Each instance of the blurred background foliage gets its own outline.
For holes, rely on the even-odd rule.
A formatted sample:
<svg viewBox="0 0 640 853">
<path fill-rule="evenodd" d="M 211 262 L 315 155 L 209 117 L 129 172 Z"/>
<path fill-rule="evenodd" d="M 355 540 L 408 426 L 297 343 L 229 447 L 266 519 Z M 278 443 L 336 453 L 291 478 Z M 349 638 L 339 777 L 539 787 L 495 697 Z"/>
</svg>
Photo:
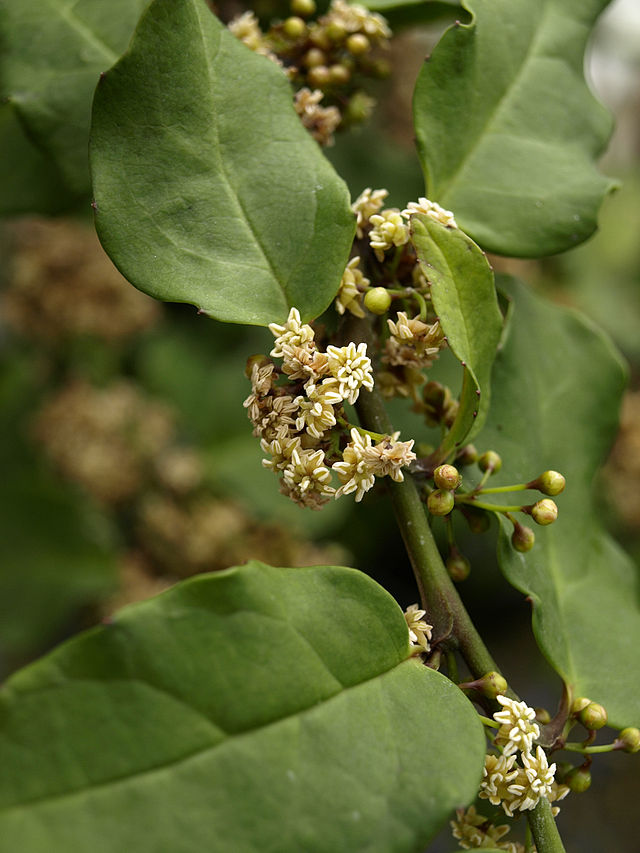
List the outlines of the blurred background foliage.
<svg viewBox="0 0 640 853">
<path fill-rule="evenodd" d="M 377 488 L 360 507 L 346 500 L 331 504 L 319 513 L 303 510 L 279 495 L 276 478 L 260 466 L 261 453 L 241 403 L 250 391 L 243 368 L 250 353 L 269 351 L 271 335 L 264 329 L 227 326 L 197 315 L 192 307 L 157 304 L 128 285 L 103 254 L 91 225 L 89 201 L 68 193 L 59 174 L 27 138 L 7 105 L 0 106 L 0 177 L 2 181 L 0 367 L 1 478 L 0 483 L 0 678 L 70 635 L 104 618 L 123 603 L 142 599 L 193 573 L 221 569 L 253 557 L 275 565 L 343 564 L 357 566 L 388 587 L 404 608 L 418 596 L 383 490 Z M 601 504 L 611 530 L 637 559 L 640 555 L 640 132 L 640 12 L 634 0 L 617 0 L 603 17 L 591 45 L 587 69 L 596 91 L 617 116 L 617 129 L 602 169 L 621 180 L 621 188 L 605 202 L 597 235 L 575 251 L 538 262 L 491 258 L 496 270 L 517 274 L 550 299 L 582 309 L 610 334 L 630 363 L 631 377 L 618 440 L 602 473 Z M 391 205 L 401 206 L 424 192 L 413 140 L 411 97 L 419 67 L 446 25 L 464 13 L 452 2 L 405 3 L 389 17 L 397 32 L 390 51 L 391 78 L 370 84 L 379 105 L 367 125 L 339 135 L 327 154 L 356 197 L 365 186 L 388 188 Z M 459 524 L 459 545 L 472 561 L 472 572 L 460 591 L 516 690 L 524 691 L 529 702 L 554 708 L 561 688 L 531 640 L 528 605 L 497 573 L 492 537 L 474 537 Z M 599 815 L 607 814 L 608 849 L 633 850 L 635 834 L 621 791 L 633 788 L 631 762 L 616 754 L 599 763 L 589 799 L 573 796 L 563 803 L 562 831 L 566 821 L 575 849 L 593 849 Z M 394 404 L 394 426 L 426 443 L 430 436 L 411 429 L 418 422 L 399 404 Z M 264 19 L 286 12 L 286 5 L 263 0 L 251 6 Z M 429 376 L 449 383 L 453 365 L 445 357 Z M 223 2 L 218 8 L 225 21 L 246 6 Z M 370 6 L 384 13 L 384 0 Z"/>
</svg>

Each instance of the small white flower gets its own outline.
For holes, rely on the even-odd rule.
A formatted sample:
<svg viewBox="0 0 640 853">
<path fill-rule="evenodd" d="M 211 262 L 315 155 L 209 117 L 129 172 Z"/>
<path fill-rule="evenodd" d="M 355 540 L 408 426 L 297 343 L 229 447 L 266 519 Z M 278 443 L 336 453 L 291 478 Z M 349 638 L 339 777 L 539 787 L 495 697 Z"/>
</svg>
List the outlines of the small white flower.
<svg viewBox="0 0 640 853">
<path fill-rule="evenodd" d="M 329 485 L 331 478 L 331 472 L 324 464 L 324 453 L 322 449 L 314 450 L 295 447 L 288 463 L 282 470 L 283 480 L 280 490 L 299 505 L 317 509 L 331 497 L 335 494 L 335 489 Z"/>
<path fill-rule="evenodd" d="M 379 214 L 375 214 L 370 217 L 370 221 L 373 226 L 369 235 L 370 246 L 374 249 L 376 256 L 380 261 L 384 261 L 384 252 L 394 246 L 398 247 L 406 244 L 409 239 L 409 229 L 403 219 L 402 215 L 398 209 L 392 208 L 383 211 Z"/>
<path fill-rule="evenodd" d="M 296 308 L 291 308 L 286 324 L 282 325 L 273 323 L 269 324 L 269 328 L 275 338 L 274 347 L 269 354 L 273 357 L 283 357 L 282 345 L 298 347 L 308 346 L 314 342 L 314 331 L 311 326 L 301 323 L 301 318 L 299 312 Z"/>
<path fill-rule="evenodd" d="M 262 466 L 276 472 L 285 468 L 289 463 L 294 450 L 300 448 L 300 436 L 294 436 L 286 429 L 281 429 L 273 440 L 269 441 L 263 438 L 260 443 L 263 452 L 269 454 L 271 458 L 266 458 L 262 460 Z"/>
<path fill-rule="evenodd" d="M 549 765 L 547 757 L 542 747 L 538 746 L 534 757 L 533 753 L 522 753 L 522 760 L 528 784 L 523 802 L 519 807 L 520 810 L 527 810 L 533 808 L 541 797 L 551 798 L 556 767 L 555 763 Z"/>
<path fill-rule="evenodd" d="M 360 388 L 364 387 L 369 391 L 373 389 L 374 383 L 370 359 L 366 355 L 366 343 L 361 343 L 357 345 L 352 342 L 345 347 L 338 347 L 331 345 L 327 347 L 328 366 L 331 373 L 338 385 L 338 393 L 351 404 L 355 403 L 359 395 Z"/>
<path fill-rule="evenodd" d="M 390 476 L 395 482 L 403 482 L 404 478 L 402 468 L 407 466 L 416 459 L 416 455 L 412 450 L 414 439 L 404 442 L 398 442 L 399 432 L 395 432 L 390 436 L 385 437 L 374 446 L 364 450 L 364 457 L 374 474 L 379 477 Z"/>
<path fill-rule="evenodd" d="M 352 209 L 356 215 L 356 234 L 359 239 L 363 237 L 364 229 L 368 224 L 371 216 L 378 213 L 382 208 L 384 203 L 384 199 L 389 195 L 387 189 L 379 189 L 372 191 L 371 188 L 366 188 L 360 195 L 352 205 Z"/>
<path fill-rule="evenodd" d="M 375 480 L 375 476 L 368 466 L 362 453 L 366 448 L 371 447 L 371 438 L 368 434 L 362 435 L 356 428 L 351 429 L 351 441 L 345 448 L 343 452 L 343 460 L 332 465 L 332 469 L 337 473 L 342 485 L 335 493 L 336 498 L 356 492 L 355 502 L 360 502 L 366 491 L 373 487 Z"/>
<path fill-rule="evenodd" d="M 487 799 L 494 805 L 500 805 L 504 799 L 509 800 L 513 797 L 510 788 L 517 779 L 519 768 L 515 767 L 516 755 L 507 756 L 488 753 L 485 757 L 485 765 L 479 793 L 480 798 Z"/>
<path fill-rule="evenodd" d="M 531 751 L 533 743 L 540 735 L 540 730 L 535 720 L 535 710 L 522 702 L 518 702 L 503 695 L 497 695 L 497 701 L 503 706 L 504 710 L 494 713 L 493 719 L 501 724 L 496 737 L 496 743 L 502 746 L 504 755 L 510 755 L 519 750 L 526 753 Z"/>
<path fill-rule="evenodd" d="M 406 219 L 410 219 L 411 216 L 417 213 L 425 214 L 441 224 L 451 228 L 458 228 L 454 216 L 451 211 L 446 210 L 436 203 L 430 201 L 424 197 L 420 197 L 418 202 L 410 202 L 405 210 L 402 211 L 402 216 Z"/>
<path fill-rule="evenodd" d="M 429 642 L 432 636 L 432 626 L 426 623 L 422 618 L 427 611 L 418 608 L 418 604 L 412 604 L 405 610 L 404 615 L 409 631 L 410 643 L 426 652 L 430 649 Z"/>
<path fill-rule="evenodd" d="M 343 274 L 339 290 L 335 302 L 336 309 L 340 315 L 344 314 L 346 309 L 355 316 L 362 318 L 366 315 L 361 305 L 363 297 L 363 294 L 370 285 L 370 281 L 362 273 L 358 268 L 360 260 L 359 256 L 355 256 L 348 263 Z"/>
<path fill-rule="evenodd" d="M 299 407 L 299 415 L 296 421 L 296 429 L 300 431 L 304 429 L 314 438 L 320 439 L 326 430 L 336 425 L 336 420 L 333 405 L 342 402 L 342 398 L 332 387 L 323 383 L 319 386 L 311 384 L 306 386 L 306 397 L 301 395 L 295 399 Z"/>
</svg>

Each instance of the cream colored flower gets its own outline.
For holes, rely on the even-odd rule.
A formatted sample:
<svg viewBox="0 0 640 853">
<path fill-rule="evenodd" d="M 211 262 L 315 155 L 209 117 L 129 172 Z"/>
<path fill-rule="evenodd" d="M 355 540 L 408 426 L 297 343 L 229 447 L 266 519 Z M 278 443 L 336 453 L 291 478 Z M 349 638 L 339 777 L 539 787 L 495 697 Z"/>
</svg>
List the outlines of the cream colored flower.
<svg viewBox="0 0 640 853">
<path fill-rule="evenodd" d="M 410 643 L 426 652 L 430 649 L 429 642 L 432 636 L 432 626 L 426 623 L 422 618 L 427 611 L 418 608 L 418 604 L 412 604 L 405 610 L 404 615 L 409 631 Z"/>
<path fill-rule="evenodd" d="M 494 805 L 500 805 L 503 801 L 512 799 L 510 788 L 518 777 L 519 768 L 515 765 L 516 759 L 515 755 L 506 756 L 489 753 L 485 756 L 485 765 L 479 793 L 480 798 L 487 799 Z"/>
<path fill-rule="evenodd" d="M 402 216 L 409 220 L 412 215 L 419 213 L 427 215 L 441 224 L 451 228 L 457 227 L 453 213 L 443 208 L 436 203 L 430 201 L 424 197 L 420 197 L 418 202 L 410 202 L 405 210 L 402 211 Z"/>
<path fill-rule="evenodd" d="M 331 146 L 334 142 L 333 134 L 342 120 L 340 110 L 335 106 L 322 107 L 319 103 L 324 96 L 322 90 L 311 90 L 305 87 L 296 92 L 294 105 L 303 125 L 321 146 Z"/>
<path fill-rule="evenodd" d="M 365 449 L 364 454 L 365 460 L 376 476 L 390 476 L 395 482 L 403 482 L 404 478 L 402 468 L 407 466 L 416 459 L 416 454 L 412 450 L 414 439 L 404 442 L 397 441 L 400 433 L 398 431 L 376 443 L 376 445 Z"/>
<path fill-rule="evenodd" d="M 554 777 L 556 768 L 556 763 L 549 765 L 547 757 L 542 747 L 538 746 L 535 753 L 522 753 L 522 760 L 527 783 L 520 802 L 516 807 L 521 811 L 532 809 L 542 797 L 550 798 L 553 792 Z"/>
<path fill-rule="evenodd" d="M 343 397 L 331 386 L 325 382 L 319 385 L 310 384 L 306 386 L 306 397 L 302 395 L 296 398 L 299 413 L 296 422 L 296 429 L 300 431 L 304 429 L 313 437 L 318 439 L 322 437 L 325 431 L 336 425 L 334 405 L 342 403 Z"/>
<path fill-rule="evenodd" d="M 388 191 L 384 189 L 373 190 L 367 187 L 360 195 L 352 205 L 352 209 L 356 215 L 356 234 L 359 239 L 363 237 L 364 229 L 369 223 L 371 216 L 378 213 L 383 206 L 384 200 L 388 195 Z"/>
<path fill-rule="evenodd" d="M 322 449 L 315 450 L 294 448 L 288 464 L 282 469 L 283 479 L 280 490 L 301 506 L 317 509 L 335 494 L 335 489 L 329 485 L 331 480 L 331 472 L 324 464 L 324 453 Z"/>
<path fill-rule="evenodd" d="M 379 261 L 384 261 L 384 252 L 394 246 L 398 247 L 406 244 L 409 239 L 409 230 L 398 208 L 384 210 L 379 214 L 375 214 L 370 217 L 370 222 L 373 226 L 369 235 L 369 241 Z"/>
<path fill-rule="evenodd" d="M 365 314 L 362 305 L 363 294 L 369 286 L 370 282 L 357 267 L 360 261 L 359 256 L 355 256 L 348 263 L 343 274 L 339 290 L 335 302 L 335 307 L 339 314 L 343 315 L 346 309 L 355 316 L 362 318 Z"/>
<path fill-rule="evenodd" d="M 373 41 L 384 41 L 390 38 L 392 33 L 385 18 L 378 14 L 370 11 L 362 5 L 348 3 L 343 0 L 333 0 L 330 6 L 328 14 L 320 20 L 325 25 L 334 22 L 340 23 L 347 33 L 363 32 Z"/>
<path fill-rule="evenodd" d="M 283 371 L 291 381 L 298 380 L 317 382 L 322 376 L 329 374 L 327 354 L 319 351 L 309 344 L 305 346 L 293 346 L 285 343 L 280 346 L 283 359 Z"/>
<path fill-rule="evenodd" d="M 351 404 L 355 403 L 359 395 L 360 387 L 372 391 L 374 384 L 370 359 L 366 355 L 366 343 L 356 344 L 352 342 L 344 347 L 338 347 L 331 345 L 327 346 L 328 364 L 330 372 L 338 386 L 338 393 Z"/>
<path fill-rule="evenodd" d="M 371 437 L 367 434 L 363 435 L 355 428 L 351 428 L 351 441 L 345 448 L 343 452 L 343 460 L 332 465 L 332 469 L 336 472 L 342 485 L 335 493 L 336 498 L 356 492 L 355 502 L 360 502 L 366 491 L 373 487 L 375 480 L 375 476 L 364 460 L 363 452 L 366 448 L 371 447 Z"/>
<path fill-rule="evenodd" d="M 540 735 L 540 729 L 535 720 L 535 711 L 524 702 L 519 702 L 502 695 L 497 695 L 497 701 L 502 705 L 504 710 L 493 714 L 493 719 L 501 724 L 495 740 L 496 744 L 502 746 L 504 755 L 508 756 L 520 750 L 525 753 L 531 752 L 533 743 Z"/>
<path fill-rule="evenodd" d="M 387 320 L 391 336 L 385 344 L 385 354 L 382 360 L 393 366 L 411 367 L 418 370 L 430 366 L 446 343 L 440 324 L 437 320 L 432 324 L 427 324 L 417 317 L 409 318 L 405 312 L 398 312 L 396 321 Z"/>
<path fill-rule="evenodd" d="M 231 33 L 253 51 L 261 53 L 268 51 L 264 42 L 264 37 L 255 14 L 251 11 L 247 11 L 235 17 L 229 22 L 228 27 Z"/>
<path fill-rule="evenodd" d="M 466 810 L 457 808 L 456 815 L 456 820 L 450 822 L 454 838 L 459 839 L 460 847 L 468 849 L 493 848 L 508 851 L 512 853 L 519 853 L 521 847 L 518 843 L 504 842 L 499 841 L 502 837 L 509 833 L 510 829 L 507 825 L 494 826 L 487 818 L 477 812 L 475 806 L 471 806 Z"/>
<path fill-rule="evenodd" d="M 263 467 L 267 468 L 277 473 L 283 469 L 289 464 L 294 450 L 300 448 L 301 441 L 299 436 L 292 435 L 288 429 L 282 429 L 277 433 L 276 438 L 269 441 L 263 438 L 260 443 L 263 451 L 271 456 L 262 460 Z"/>
<path fill-rule="evenodd" d="M 298 403 L 289 395 L 276 396 L 272 395 L 262 398 L 258 418 L 252 421 L 254 425 L 253 435 L 258 436 L 270 441 L 277 437 L 281 430 L 287 430 L 294 425 L 298 410 Z M 251 406 L 248 411 L 251 415 Z"/>
<path fill-rule="evenodd" d="M 282 345 L 302 347 L 308 346 L 314 342 L 314 331 L 311 326 L 301 323 L 301 318 L 299 312 L 296 308 L 291 308 L 287 321 L 284 325 L 276 324 L 275 323 L 269 324 L 269 328 L 275 338 L 274 347 L 269 354 L 273 357 L 283 357 Z"/>
</svg>

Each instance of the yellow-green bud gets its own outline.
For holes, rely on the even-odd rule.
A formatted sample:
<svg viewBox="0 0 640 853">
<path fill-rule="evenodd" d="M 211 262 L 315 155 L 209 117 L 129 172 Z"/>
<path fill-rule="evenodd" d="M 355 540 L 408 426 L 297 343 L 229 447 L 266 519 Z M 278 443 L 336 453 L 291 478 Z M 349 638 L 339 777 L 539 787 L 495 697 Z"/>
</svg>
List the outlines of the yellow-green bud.
<svg viewBox="0 0 640 853">
<path fill-rule="evenodd" d="M 289 38 L 294 40 L 300 38 L 306 34 L 307 30 L 307 26 L 303 19 L 296 16 L 292 16 L 285 20 L 283 24 L 283 33 Z"/>
<path fill-rule="evenodd" d="M 478 458 L 477 463 L 480 469 L 484 472 L 488 471 L 492 474 L 496 473 L 502 468 L 502 460 L 498 453 L 490 450 L 485 452 Z"/>
<path fill-rule="evenodd" d="M 324 65 L 326 58 L 324 52 L 317 48 L 311 48 L 305 55 L 303 58 L 304 65 L 308 68 L 312 68 Z"/>
<path fill-rule="evenodd" d="M 617 741 L 619 748 L 628 753 L 635 753 L 640 751 L 640 729 L 633 727 L 627 727 L 621 731 Z"/>
<path fill-rule="evenodd" d="M 350 70 L 343 64 L 333 64 L 329 69 L 330 82 L 335 85 L 341 86 L 346 84 L 349 80 L 351 76 Z"/>
<path fill-rule="evenodd" d="M 364 34 L 358 33 L 354 33 L 347 38 L 346 45 L 347 50 L 354 56 L 362 56 L 367 53 L 372 48 L 369 39 Z"/>
<path fill-rule="evenodd" d="M 458 488 L 462 480 L 461 476 L 457 469 L 452 465 L 444 464 L 435 469 L 433 477 L 437 488 L 445 490 L 454 490 Z"/>
<path fill-rule="evenodd" d="M 265 366 L 272 361 L 265 354 L 255 354 L 247 358 L 245 369 L 245 375 L 249 380 L 251 378 L 254 365 L 261 367 Z"/>
<path fill-rule="evenodd" d="M 374 76 L 380 79 L 385 79 L 390 76 L 392 69 L 391 63 L 385 59 L 377 59 L 372 65 L 371 69 Z"/>
<path fill-rule="evenodd" d="M 573 716 L 576 716 L 585 708 L 591 703 L 591 700 L 585 697 L 576 697 L 573 701 L 571 707 L 571 712 Z"/>
<path fill-rule="evenodd" d="M 571 791 L 577 793 L 585 792 L 591 786 L 591 773 L 586 767 L 578 767 L 569 772 L 564 779 L 564 783 L 567 784 Z"/>
<path fill-rule="evenodd" d="M 448 515 L 453 509 L 455 501 L 453 492 L 447 491 L 435 490 L 428 496 L 427 503 L 427 508 L 432 515 L 441 516 Z"/>
<path fill-rule="evenodd" d="M 548 498 L 546 498 L 537 502 L 528 509 L 528 512 L 536 523 L 542 526 L 546 526 L 556 521 L 558 514 L 558 508 L 554 501 Z"/>
<path fill-rule="evenodd" d="M 551 470 L 547 470 L 537 478 L 529 483 L 528 487 L 539 491 L 548 496 L 555 496 L 559 494 L 564 490 L 566 483 L 565 477 L 559 472 Z"/>
<path fill-rule="evenodd" d="M 508 688 L 508 684 L 505 678 L 499 672 L 491 671 L 481 677 L 477 686 L 484 696 L 491 699 L 495 699 L 499 695 L 505 695 Z"/>
<path fill-rule="evenodd" d="M 369 118 L 376 102 L 364 92 L 357 91 L 350 99 L 343 113 L 348 121 L 354 123 L 362 122 Z"/>
<path fill-rule="evenodd" d="M 326 34 L 330 41 L 334 43 L 342 42 L 347 37 L 347 31 L 342 23 L 336 20 L 329 22 L 326 28 Z"/>
<path fill-rule="evenodd" d="M 597 730 L 605 726 L 607 722 L 608 716 L 604 707 L 597 703 L 591 702 L 577 714 L 578 720 L 589 730 Z"/>
<path fill-rule="evenodd" d="M 319 65 L 310 69 L 307 76 L 309 82 L 313 87 L 322 88 L 328 85 L 331 81 L 329 68 L 323 65 Z"/>
<path fill-rule="evenodd" d="M 303 17 L 309 17 L 315 13 L 316 9 L 316 5 L 315 0 L 291 0 L 290 6 L 291 10 L 295 15 L 299 15 Z"/>
<path fill-rule="evenodd" d="M 457 548 L 453 548 L 452 551 L 445 564 L 448 572 L 453 581 L 458 582 L 462 582 L 469 576 L 471 567 L 469 561 Z"/>
<path fill-rule="evenodd" d="M 382 287 L 376 287 L 367 291 L 364 298 L 364 304 L 367 309 L 374 314 L 379 315 L 385 314 L 391 304 L 392 299 L 386 288 Z"/>
<path fill-rule="evenodd" d="M 517 522 L 516 522 L 511 539 L 513 547 L 518 551 L 523 553 L 529 551 L 533 547 L 535 540 L 535 535 L 533 530 Z"/>
<path fill-rule="evenodd" d="M 473 444 L 467 444 L 461 448 L 457 455 L 455 460 L 458 465 L 463 466 L 467 466 L 475 463 L 479 460 L 479 455 L 477 450 Z"/>
<path fill-rule="evenodd" d="M 536 708 L 535 713 L 536 720 L 539 724 L 545 725 L 549 723 L 551 719 L 551 716 L 548 710 L 544 708 Z"/>
</svg>

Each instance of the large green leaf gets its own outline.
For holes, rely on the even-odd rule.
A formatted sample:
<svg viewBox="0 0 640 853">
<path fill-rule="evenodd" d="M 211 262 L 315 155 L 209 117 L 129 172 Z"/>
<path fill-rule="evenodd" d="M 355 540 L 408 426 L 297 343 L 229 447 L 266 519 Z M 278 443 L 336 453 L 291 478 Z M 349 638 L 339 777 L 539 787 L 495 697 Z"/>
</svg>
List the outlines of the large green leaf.
<svg viewBox="0 0 640 853">
<path fill-rule="evenodd" d="M 625 381 L 625 368 L 606 336 L 576 313 L 547 303 L 514 282 L 506 290 L 515 302 L 506 344 L 497 357 L 493 377 L 494 394 L 489 418 L 481 439 L 483 446 L 495 448 L 503 458 L 502 472 L 494 477 L 496 484 L 528 481 L 546 469 L 560 470 L 567 478 L 567 490 L 557 498 L 560 518 L 550 527 L 536 529 L 536 543 L 528 554 L 520 554 L 510 546 L 510 525 L 505 521 L 499 546 L 500 565 L 511 583 L 530 597 L 533 605 L 533 626 L 538 643 L 550 662 L 578 695 L 584 695 L 604 704 L 614 725 L 640 725 L 640 684 L 629 675 L 636 670 L 640 628 L 637 571 L 629 559 L 605 533 L 592 505 L 592 480 L 615 435 L 619 404 Z M 538 493 L 519 493 L 526 504 L 541 498 Z"/>
<path fill-rule="evenodd" d="M 459 0 L 367 0 L 366 7 L 372 11 L 380 13 L 386 18 L 393 29 L 408 26 L 422 25 L 443 18 L 447 18 L 452 21 L 455 15 L 463 14 Z"/>
<path fill-rule="evenodd" d="M 13 105 L 29 134 L 55 160 L 70 191 L 80 195 L 88 195 L 90 188 L 87 150 L 89 134 L 91 99 L 99 74 L 112 65 L 125 48 L 146 0 L 78 0 L 3 0 L 0 9 L 0 41 L 2 47 L 0 65 L 0 89 Z"/>
<path fill-rule="evenodd" d="M 126 277 L 137 287 L 161 299 L 193 303 L 220 320 L 261 325 L 285 319 L 292 305 L 307 319 L 316 317 L 329 305 L 338 288 L 348 255 L 355 227 L 347 189 L 300 122 L 294 110 L 291 90 L 283 71 L 265 57 L 254 54 L 219 23 L 202 0 L 155 0 L 142 19 L 129 52 L 100 82 L 94 104 L 91 159 L 96 203 L 96 227 L 107 251 Z"/>
<path fill-rule="evenodd" d="M 493 273 L 484 253 L 461 229 L 448 228 L 426 215 L 412 216 L 412 237 L 422 269 L 429 282 L 432 301 L 451 349 L 464 367 L 464 376 L 458 415 L 442 446 L 443 452 L 450 452 L 469 435 L 481 427 L 489 407 L 491 369 L 502 330 L 502 316 L 497 302 Z"/>
<path fill-rule="evenodd" d="M 193 853 L 335 851 L 420 851 L 453 807 L 472 800 L 483 768 L 484 734 L 474 709 L 450 681 L 408 656 L 408 634 L 401 610 L 384 590 L 360 572 L 345 568 L 276 569 L 255 562 L 214 575 L 197 577 L 146 603 L 126 609 L 114 621 L 71 642 L 7 682 L 0 699 L 0 739 L 4 781 L 0 781 L 0 850 L 27 853 L 64 853 L 81 850 Z"/>
<path fill-rule="evenodd" d="M 583 53 L 593 23 L 609 0 L 466 0 L 465 7 L 475 15 L 471 23 L 449 29 L 418 77 L 414 100 L 414 116 L 419 150 L 424 169 L 429 197 L 454 211 L 459 223 L 484 249 L 511 256 L 542 256 L 572 248 L 593 233 L 602 196 L 613 186 L 594 167 L 611 131 L 611 119 L 589 92 L 583 76 Z"/>
</svg>

